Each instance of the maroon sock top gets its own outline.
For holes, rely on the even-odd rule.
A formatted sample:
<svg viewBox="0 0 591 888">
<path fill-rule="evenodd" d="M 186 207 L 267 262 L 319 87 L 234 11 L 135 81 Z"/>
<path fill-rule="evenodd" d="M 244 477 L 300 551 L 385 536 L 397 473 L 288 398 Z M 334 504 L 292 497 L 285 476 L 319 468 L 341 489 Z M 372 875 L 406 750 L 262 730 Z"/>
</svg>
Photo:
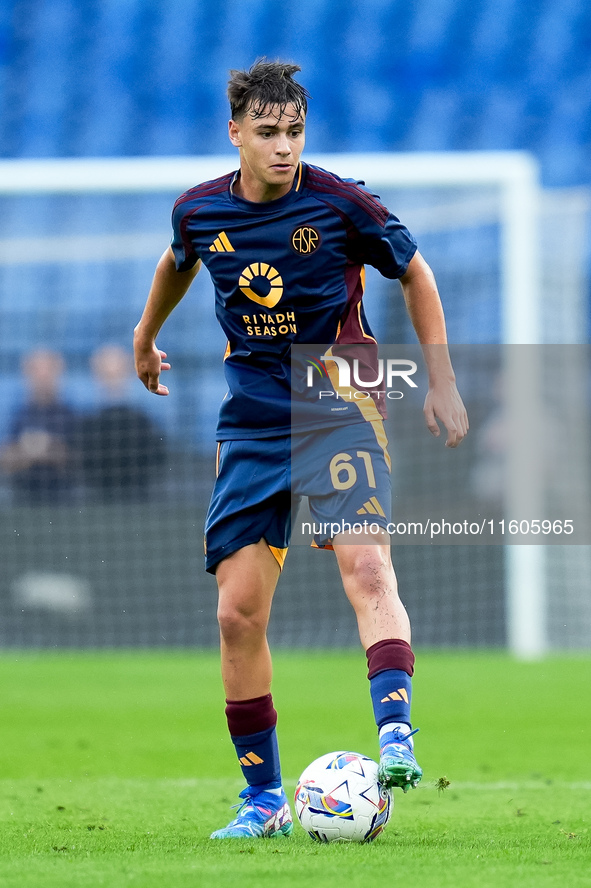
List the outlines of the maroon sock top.
<svg viewBox="0 0 591 888">
<path fill-rule="evenodd" d="M 275 725 L 277 721 L 277 714 L 274 708 L 271 693 L 260 697 L 238 701 L 226 700 L 226 707 L 225 711 L 231 736 L 245 736 L 261 732 Z"/>
<path fill-rule="evenodd" d="M 366 652 L 368 667 L 368 679 L 372 678 L 379 673 L 391 669 L 402 670 L 412 677 L 414 670 L 415 658 L 410 645 L 402 639 L 384 639 L 370 646 Z"/>
</svg>

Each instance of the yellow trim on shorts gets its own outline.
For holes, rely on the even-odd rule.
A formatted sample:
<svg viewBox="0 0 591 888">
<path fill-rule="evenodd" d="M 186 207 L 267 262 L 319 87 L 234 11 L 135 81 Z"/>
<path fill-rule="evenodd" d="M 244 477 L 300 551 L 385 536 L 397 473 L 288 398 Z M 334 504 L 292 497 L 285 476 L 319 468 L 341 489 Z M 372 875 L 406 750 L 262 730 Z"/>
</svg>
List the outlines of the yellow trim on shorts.
<svg viewBox="0 0 591 888">
<path fill-rule="evenodd" d="M 391 459 L 388 450 L 388 441 L 383 420 L 381 417 L 377 420 L 370 420 L 370 424 L 375 434 L 378 445 L 382 448 L 384 454 L 384 458 L 389 471 L 391 472 L 392 468 Z"/>
<path fill-rule="evenodd" d="M 288 551 L 288 547 L 283 548 L 275 547 L 267 543 L 267 545 L 271 553 L 275 558 L 281 571 L 283 568 L 286 557 Z"/>
<path fill-rule="evenodd" d="M 370 423 L 376 437 L 377 442 L 383 451 L 385 461 L 390 473 L 392 468 L 391 459 L 388 450 L 388 441 L 382 417 L 374 401 L 370 398 L 359 400 L 354 398 L 354 394 L 357 390 L 353 386 L 345 387 L 339 387 L 338 381 L 339 377 L 338 373 L 338 369 L 334 361 L 326 362 L 328 374 L 334 389 L 340 396 L 357 406 L 365 420 Z M 329 349 L 326 355 L 330 355 L 331 349 Z"/>
<path fill-rule="evenodd" d="M 326 542 L 328 543 L 323 546 L 319 546 L 313 539 L 310 545 L 311 547 L 317 549 L 318 551 L 322 551 L 327 550 L 334 551 L 333 547 L 331 542 Z"/>
</svg>

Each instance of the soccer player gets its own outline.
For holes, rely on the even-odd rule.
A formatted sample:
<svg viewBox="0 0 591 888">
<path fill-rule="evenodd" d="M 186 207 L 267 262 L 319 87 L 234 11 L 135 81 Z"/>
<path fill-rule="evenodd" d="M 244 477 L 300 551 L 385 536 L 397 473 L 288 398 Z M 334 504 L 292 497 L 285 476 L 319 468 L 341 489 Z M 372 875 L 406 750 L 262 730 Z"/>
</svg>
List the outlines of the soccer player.
<svg viewBox="0 0 591 888">
<path fill-rule="evenodd" d="M 215 574 L 218 586 L 222 673 L 229 731 L 247 784 L 237 816 L 211 838 L 265 837 L 291 834 L 292 820 L 281 777 L 274 708 L 271 693 L 271 659 L 266 633 L 272 600 L 290 537 L 290 493 L 309 494 L 311 507 L 321 517 L 335 495 L 340 516 L 357 515 L 358 506 L 329 463 L 347 445 L 367 462 L 351 489 L 364 499 L 377 495 L 374 518 L 380 533 L 357 537 L 344 533 L 316 542 L 334 549 L 346 594 L 356 612 L 361 642 L 366 650 L 371 695 L 380 742 L 379 778 L 385 787 L 414 788 L 423 774 L 414 756 L 410 707 L 414 661 L 408 616 L 398 596 L 387 533 L 389 470 L 380 415 L 374 403 L 364 410 L 352 401 L 343 413 L 331 412 L 322 433 L 312 431 L 319 419 L 291 434 L 290 346 L 296 343 L 375 343 L 363 311 L 363 264 L 372 264 L 386 277 L 400 280 L 408 311 L 425 355 L 430 380 L 424 410 L 429 431 L 439 436 L 438 418 L 447 429 L 447 446 L 457 447 L 469 427 L 447 351 L 444 316 L 433 276 L 407 229 L 363 186 L 302 162 L 308 93 L 294 78 L 299 66 L 260 60 L 248 71 L 232 71 L 228 89 L 231 112 L 228 137 L 241 156 L 239 170 L 188 190 L 174 204 L 172 244 L 161 257 L 134 341 L 137 376 L 156 395 L 169 394 L 159 375 L 170 366 L 155 340 L 164 322 L 186 292 L 203 262 L 215 286 L 216 315 L 228 339 L 224 365 L 229 391 L 221 406 L 218 428 L 218 474 L 205 526 L 206 569 Z M 314 480 L 290 476 L 292 444 L 302 455 L 297 464 L 317 469 Z M 319 476 L 326 477 L 326 489 L 317 488 Z"/>
</svg>

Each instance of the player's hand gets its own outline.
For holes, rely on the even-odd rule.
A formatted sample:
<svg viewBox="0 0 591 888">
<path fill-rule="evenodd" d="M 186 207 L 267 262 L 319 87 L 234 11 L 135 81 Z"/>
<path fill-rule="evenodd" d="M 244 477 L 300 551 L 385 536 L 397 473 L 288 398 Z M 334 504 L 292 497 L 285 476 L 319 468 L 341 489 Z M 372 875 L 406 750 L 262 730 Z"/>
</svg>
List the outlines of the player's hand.
<svg viewBox="0 0 591 888">
<path fill-rule="evenodd" d="M 457 447 L 466 435 L 469 428 L 468 416 L 465 407 L 457 389 L 455 382 L 448 380 L 430 387 L 425 400 L 424 409 L 425 418 L 428 429 L 434 437 L 440 437 L 440 430 L 437 420 L 441 420 L 447 431 L 446 447 Z"/>
<path fill-rule="evenodd" d="M 161 383 L 159 378 L 162 370 L 170 370 L 171 366 L 170 363 L 166 362 L 167 354 L 163 351 L 158 349 L 153 342 L 151 347 L 143 347 L 137 344 L 134 347 L 135 362 L 136 372 L 138 377 L 149 391 L 157 395 L 165 396 L 169 394 L 169 389 Z"/>
</svg>

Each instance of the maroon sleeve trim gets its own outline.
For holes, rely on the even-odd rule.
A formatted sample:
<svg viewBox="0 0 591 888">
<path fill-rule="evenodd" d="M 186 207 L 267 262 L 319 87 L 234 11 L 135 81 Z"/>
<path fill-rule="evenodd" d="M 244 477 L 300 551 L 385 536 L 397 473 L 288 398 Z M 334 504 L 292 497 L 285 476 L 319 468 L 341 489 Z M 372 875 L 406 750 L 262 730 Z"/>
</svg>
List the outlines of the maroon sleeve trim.
<svg viewBox="0 0 591 888">
<path fill-rule="evenodd" d="M 389 211 L 373 197 L 360 189 L 357 185 L 342 182 L 328 173 L 320 172 L 316 170 L 309 170 L 306 186 L 312 190 L 333 193 L 350 201 L 366 212 L 380 227 L 384 227 L 389 216 Z"/>
<path fill-rule="evenodd" d="M 179 228 L 179 231 L 185 255 L 185 261 L 192 255 L 196 255 L 191 242 L 187 235 L 187 231 L 188 225 L 193 215 L 208 204 L 202 204 L 189 211 L 182 217 Z"/>
<path fill-rule="evenodd" d="M 175 203 L 174 209 L 186 202 L 195 199 L 199 199 L 203 197 L 208 197 L 226 191 L 234 174 L 230 173 L 218 179 L 203 183 L 190 189 L 178 198 Z"/>
</svg>

